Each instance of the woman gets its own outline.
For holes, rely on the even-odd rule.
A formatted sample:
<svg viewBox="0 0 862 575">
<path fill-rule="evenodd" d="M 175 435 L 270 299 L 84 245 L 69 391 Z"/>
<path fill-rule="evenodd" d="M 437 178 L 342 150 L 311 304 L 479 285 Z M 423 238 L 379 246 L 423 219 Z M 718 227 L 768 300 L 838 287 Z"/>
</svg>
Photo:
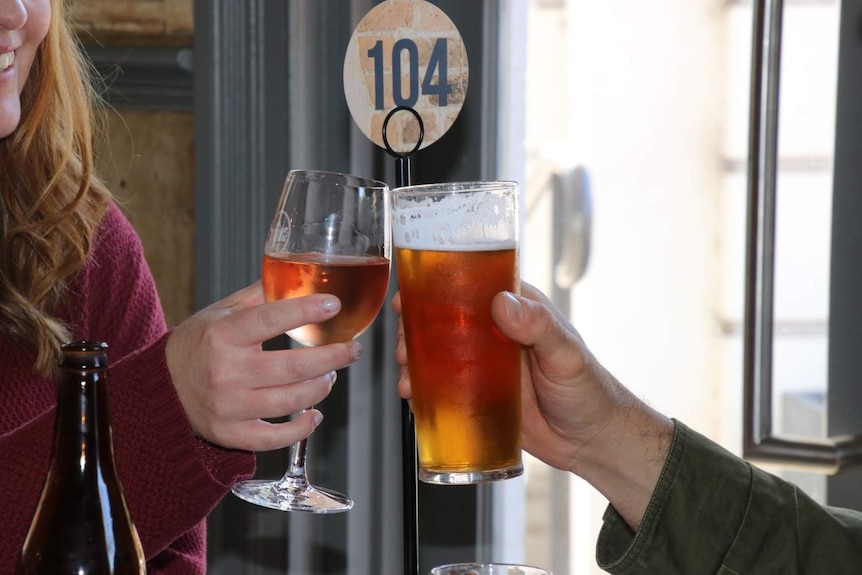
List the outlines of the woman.
<svg viewBox="0 0 862 575">
<path fill-rule="evenodd" d="M 326 320 L 341 309 L 338 299 L 325 295 L 264 304 L 261 288 L 255 284 L 200 312 L 172 330 L 167 330 L 154 284 L 137 236 L 93 170 L 92 134 L 94 94 L 70 27 L 64 0 L 0 0 L 0 191 L 3 205 L 0 220 L 0 360 L 3 376 L 0 382 L 0 459 L 3 463 L 3 487 L 0 491 L 4 520 L 0 535 L 0 573 L 12 573 L 42 488 L 50 457 L 55 401 L 55 368 L 63 341 L 84 339 L 108 341 L 111 364 L 111 406 L 117 466 L 131 514 L 143 543 L 149 573 L 205 573 L 205 517 L 236 480 L 254 474 L 253 451 L 283 448 L 310 434 L 323 416 L 313 409 L 286 423 L 271 424 L 262 420 L 290 414 L 320 402 L 330 391 L 337 370 L 355 362 L 362 350 L 356 342 L 306 349 L 263 352 L 260 343 L 297 326 Z"/>
</svg>

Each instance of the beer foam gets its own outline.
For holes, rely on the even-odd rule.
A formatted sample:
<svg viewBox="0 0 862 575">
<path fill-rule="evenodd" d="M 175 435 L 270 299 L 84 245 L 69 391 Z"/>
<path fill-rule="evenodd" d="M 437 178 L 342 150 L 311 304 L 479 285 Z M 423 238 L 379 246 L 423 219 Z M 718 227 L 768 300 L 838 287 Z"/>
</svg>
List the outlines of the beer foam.
<svg viewBox="0 0 862 575">
<path fill-rule="evenodd" d="M 518 220 L 515 202 L 504 195 L 487 194 L 479 196 L 471 196 L 464 194 L 453 194 L 444 196 L 401 199 L 396 199 L 392 212 L 393 245 L 402 248 L 443 251 L 476 251 L 512 249 L 516 247 Z"/>
</svg>

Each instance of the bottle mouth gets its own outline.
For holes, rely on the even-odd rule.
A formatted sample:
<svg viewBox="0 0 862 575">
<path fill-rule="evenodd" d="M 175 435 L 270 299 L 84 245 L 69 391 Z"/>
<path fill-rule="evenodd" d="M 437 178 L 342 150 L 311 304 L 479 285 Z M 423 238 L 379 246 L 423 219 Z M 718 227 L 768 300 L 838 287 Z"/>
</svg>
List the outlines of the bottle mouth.
<svg viewBox="0 0 862 575">
<path fill-rule="evenodd" d="M 60 362 L 60 368 L 85 369 L 107 368 L 108 364 L 107 353 L 108 343 L 99 341 L 75 341 L 66 343 L 62 347 L 63 356 Z"/>
</svg>

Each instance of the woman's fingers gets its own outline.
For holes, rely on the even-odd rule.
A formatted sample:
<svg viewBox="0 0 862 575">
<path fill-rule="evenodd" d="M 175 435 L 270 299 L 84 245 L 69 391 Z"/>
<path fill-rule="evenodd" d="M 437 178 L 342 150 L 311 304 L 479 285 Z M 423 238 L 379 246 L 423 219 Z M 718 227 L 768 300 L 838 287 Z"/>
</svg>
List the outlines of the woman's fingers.
<svg viewBox="0 0 862 575">
<path fill-rule="evenodd" d="M 330 344 L 325 346 L 284 350 L 276 350 L 251 354 L 248 361 L 241 366 L 241 372 L 246 374 L 246 388 L 257 389 L 283 386 L 287 383 L 303 381 L 323 376 L 328 373 L 351 365 L 361 356 L 363 349 L 359 342 L 352 341 L 344 343 Z"/>
<path fill-rule="evenodd" d="M 262 349 L 262 343 L 299 326 L 327 321 L 340 311 L 340 300 L 328 294 L 317 294 L 293 299 L 264 303 L 259 281 L 202 310 L 178 326 L 169 337 L 166 346 L 166 359 L 177 393 L 192 427 L 199 436 L 224 447 L 257 450 L 273 449 L 291 444 L 313 430 L 316 411 L 303 414 L 293 421 L 282 424 L 266 423 L 264 419 L 280 417 L 305 409 L 323 400 L 331 390 L 335 371 L 353 364 L 363 352 L 359 342 L 348 342 L 309 348 L 268 351 Z"/>
<path fill-rule="evenodd" d="M 324 294 L 316 294 L 298 298 L 276 301 L 265 304 L 246 307 L 236 307 L 232 309 L 230 318 L 232 342 L 237 345 L 256 345 L 303 325 L 320 323 L 334 317 L 341 310 L 341 303 L 335 296 Z"/>
<path fill-rule="evenodd" d="M 235 448 L 258 452 L 282 449 L 294 444 L 310 435 L 323 419 L 321 412 L 315 409 L 311 409 L 299 414 L 289 421 L 281 423 L 273 423 L 262 420 L 246 420 L 239 422 L 227 431 L 227 435 L 231 438 Z"/>
<path fill-rule="evenodd" d="M 293 414 L 321 403 L 329 395 L 336 380 L 336 372 L 332 371 L 321 376 L 304 381 L 286 384 L 275 387 L 268 387 L 251 390 L 245 393 L 242 401 L 237 403 L 233 406 L 230 418 L 238 420 L 263 419 L 278 418 Z"/>
</svg>

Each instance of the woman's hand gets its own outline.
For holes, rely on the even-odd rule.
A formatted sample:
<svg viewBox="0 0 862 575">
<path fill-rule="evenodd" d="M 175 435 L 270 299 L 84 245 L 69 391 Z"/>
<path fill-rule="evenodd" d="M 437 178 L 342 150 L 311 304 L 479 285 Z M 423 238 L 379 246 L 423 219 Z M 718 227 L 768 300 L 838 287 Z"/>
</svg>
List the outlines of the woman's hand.
<svg viewBox="0 0 862 575">
<path fill-rule="evenodd" d="M 323 418 L 321 412 L 309 408 L 323 400 L 329 393 L 335 380 L 335 371 L 354 363 L 362 353 L 361 345 L 354 341 L 310 348 L 270 351 L 261 349 L 264 342 L 299 326 L 328 320 L 340 311 L 340 301 L 332 295 L 318 294 L 298 298 L 266 303 L 259 281 L 202 310 L 178 326 L 169 337 L 166 348 L 167 362 L 177 393 L 195 433 L 213 443 L 228 448 L 262 451 L 284 448 L 309 435 Z M 272 423 L 263 420 L 296 413 L 304 409 L 310 409 L 288 422 Z"/>
</svg>

